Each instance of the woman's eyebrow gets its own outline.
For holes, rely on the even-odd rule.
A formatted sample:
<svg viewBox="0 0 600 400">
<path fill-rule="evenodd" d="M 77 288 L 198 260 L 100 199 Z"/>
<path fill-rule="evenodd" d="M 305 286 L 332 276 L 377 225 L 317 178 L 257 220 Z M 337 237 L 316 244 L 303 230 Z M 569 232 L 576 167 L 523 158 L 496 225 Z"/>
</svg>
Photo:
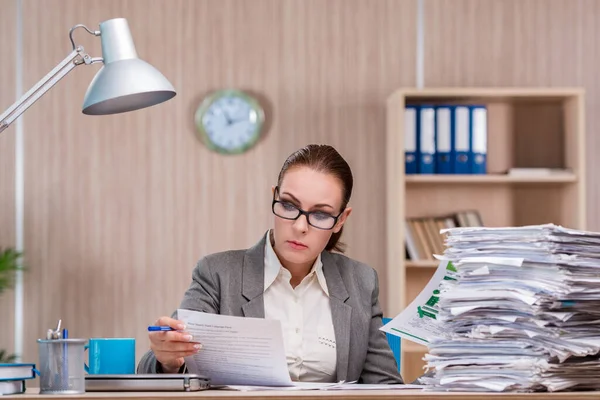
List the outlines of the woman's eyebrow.
<svg viewBox="0 0 600 400">
<path fill-rule="evenodd" d="M 301 202 L 292 194 L 288 192 L 283 192 L 280 194 L 288 196 L 295 202 L 299 205 L 301 205 Z M 331 205 L 323 203 L 320 203 L 315 205 L 312 207 L 320 208 L 327 207 L 333 209 L 334 209 Z"/>
</svg>

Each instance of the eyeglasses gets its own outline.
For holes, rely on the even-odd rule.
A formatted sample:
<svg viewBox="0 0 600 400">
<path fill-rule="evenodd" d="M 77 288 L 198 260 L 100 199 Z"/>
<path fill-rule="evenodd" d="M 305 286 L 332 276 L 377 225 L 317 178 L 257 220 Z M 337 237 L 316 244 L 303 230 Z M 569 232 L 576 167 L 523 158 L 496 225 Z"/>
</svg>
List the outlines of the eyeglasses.
<svg viewBox="0 0 600 400">
<path fill-rule="evenodd" d="M 286 220 L 297 220 L 301 215 L 305 215 L 307 220 L 310 225 L 318 229 L 329 230 L 333 228 L 342 212 L 336 216 L 334 216 L 322 211 L 304 211 L 293 204 L 286 201 L 276 200 L 274 195 L 272 206 L 272 210 L 275 215 Z M 275 192 L 277 194 L 277 187 Z"/>
</svg>

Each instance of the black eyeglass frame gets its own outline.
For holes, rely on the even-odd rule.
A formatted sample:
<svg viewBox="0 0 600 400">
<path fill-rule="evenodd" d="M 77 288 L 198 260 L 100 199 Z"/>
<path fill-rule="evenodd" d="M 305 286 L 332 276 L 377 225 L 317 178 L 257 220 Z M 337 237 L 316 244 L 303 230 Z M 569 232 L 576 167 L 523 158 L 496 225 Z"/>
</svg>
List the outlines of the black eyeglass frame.
<svg viewBox="0 0 600 400">
<path fill-rule="evenodd" d="M 344 211 L 343 209 L 337 216 L 327 214 L 334 219 L 333 225 L 329 228 L 323 228 L 313 225 L 310 221 L 310 215 L 319 213 L 324 214 L 328 213 L 321 211 L 306 211 L 301 209 L 292 203 L 287 201 L 276 200 L 276 196 L 279 192 L 279 188 L 275 186 L 272 203 L 272 210 L 273 214 L 280 218 L 288 220 L 297 220 L 301 215 L 305 215 L 308 224 L 312 226 L 317 229 L 324 230 L 332 230 L 336 225 L 340 216 L 341 216 Z M 275 212 L 274 208 L 277 203 L 284 204 L 288 204 L 292 206 L 299 212 L 297 216 L 293 218 L 284 217 L 279 215 Z"/>
</svg>

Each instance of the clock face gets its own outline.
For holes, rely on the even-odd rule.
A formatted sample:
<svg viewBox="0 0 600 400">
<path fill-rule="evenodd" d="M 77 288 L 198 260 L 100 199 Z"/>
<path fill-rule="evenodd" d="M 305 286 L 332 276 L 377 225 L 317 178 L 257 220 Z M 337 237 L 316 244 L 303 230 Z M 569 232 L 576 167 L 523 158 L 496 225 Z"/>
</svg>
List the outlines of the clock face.
<svg viewBox="0 0 600 400">
<path fill-rule="evenodd" d="M 195 120 L 198 133 L 201 139 L 210 149 L 221 153 L 234 154 L 244 152 L 253 146 L 259 140 L 264 120 L 264 112 L 258 102 L 250 96 L 243 92 L 235 90 L 223 90 L 214 93 L 205 99 L 196 112 Z"/>
</svg>

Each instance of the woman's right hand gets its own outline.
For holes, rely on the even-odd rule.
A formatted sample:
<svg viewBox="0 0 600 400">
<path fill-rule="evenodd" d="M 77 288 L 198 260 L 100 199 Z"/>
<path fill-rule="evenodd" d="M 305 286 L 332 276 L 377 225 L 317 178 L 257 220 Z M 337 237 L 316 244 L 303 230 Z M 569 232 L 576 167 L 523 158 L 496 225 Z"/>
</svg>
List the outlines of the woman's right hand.
<svg viewBox="0 0 600 400">
<path fill-rule="evenodd" d="M 184 331 L 186 326 L 181 321 L 168 317 L 162 317 L 157 320 L 156 325 L 161 326 L 169 326 L 176 331 L 161 331 L 149 332 L 150 346 L 157 360 L 162 366 L 163 372 L 168 373 L 177 373 L 184 362 L 184 357 L 193 355 L 200 351 L 202 345 L 199 343 L 192 342 L 192 336 Z"/>
</svg>

